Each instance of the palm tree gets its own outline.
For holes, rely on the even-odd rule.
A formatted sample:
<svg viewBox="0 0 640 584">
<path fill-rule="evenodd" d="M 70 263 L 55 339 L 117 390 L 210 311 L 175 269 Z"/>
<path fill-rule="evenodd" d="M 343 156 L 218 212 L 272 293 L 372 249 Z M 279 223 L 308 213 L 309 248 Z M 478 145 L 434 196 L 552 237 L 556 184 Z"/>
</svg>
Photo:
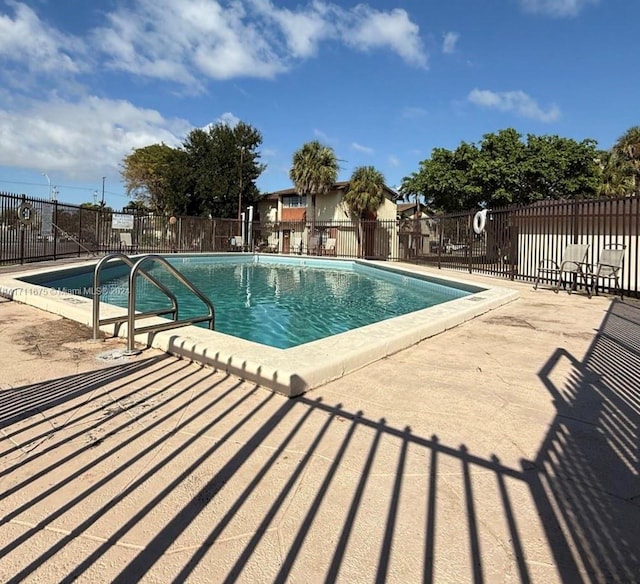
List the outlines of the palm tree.
<svg viewBox="0 0 640 584">
<path fill-rule="evenodd" d="M 614 153 L 622 159 L 627 161 L 633 166 L 634 172 L 633 177 L 635 194 L 640 196 L 640 126 L 634 126 L 627 130 L 617 141 L 613 148 Z"/>
<path fill-rule="evenodd" d="M 631 163 L 627 160 L 620 157 L 614 150 L 601 152 L 599 163 L 601 170 L 601 176 L 600 195 L 608 197 L 619 197 L 628 195 L 634 191 L 634 169 Z"/>
<path fill-rule="evenodd" d="M 362 166 L 354 169 L 347 191 L 344 198 L 345 202 L 351 211 L 358 219 L 358 256 L 362 256 L 362 249 L 364 238 L 363 220 L 374 218 L 377 210 L 381 207 L 384 202 L 384 197 L 385 179 L 382 173 L 372 166 Z"/>
<path fill-rule="evenodd" d="M 293 154 L 292 166 L 289 172 L 289 176 L 293 183 L 298 194 L 302 196 L 307 195 L 311 219 L 311 237 L 315 230 L 316 196 L 329 192 L 333 187 L 338 176 L 339 166 L 334 150 L 330 147 L 322 145 L 319 141 L 312 141 L 305 144 Z"/>
</svg>

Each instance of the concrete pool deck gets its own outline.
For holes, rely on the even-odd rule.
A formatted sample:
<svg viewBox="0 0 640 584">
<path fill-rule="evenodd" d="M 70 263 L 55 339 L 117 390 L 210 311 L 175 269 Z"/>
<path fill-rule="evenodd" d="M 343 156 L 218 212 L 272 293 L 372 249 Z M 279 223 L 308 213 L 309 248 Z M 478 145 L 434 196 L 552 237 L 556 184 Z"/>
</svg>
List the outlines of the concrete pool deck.
<svg viewBox="0 0 640 584">
<path fill-rule="evenodd" d="M 438 283 L 456 285 L 467 289 L 475 287 L 474 294 L 363 327 L 287 349 L 278 349 L 196 326 L 176 328 L 161 332 L 136 334 L 136 341 L 141 347 L 152 346 L 174 355 L 201 363 L 240 377 L 288 396 L 298 395 L 351 372 L 516 299 L 519 295 L 515 290 L 495 283 L 479 288 L 459 274 L 436 274 L 419 267 L 359 260 L 358 263 L 384 270 L 430 277 Z M 56 273 L 55 268 L 31 268 L 24 272 L 18 271 L 0 275 L 0 292 L 16 300 L 89 326 L 92 322 L 92 299 L 21 281 L 24 276 Z M 105 318 L 126 315 L 126 309 L 101 302 L 100 317 Z M 331 265 L 335 261 L 294 256 L 282 258 L 285 263 L 301 262 L 309 266 L 317 263 Z M 166 322 L 159 317 L 144 320 L 144 325 Z M 106 334 L 114 334 L 114 324 L 101 327 Z M 221 259 L 237 258 L 239 254 L 217 254 Z M 77 267 L 92 267 L 94 261 L 77 263 Z M 118 328 L 120 336 L 127 336 L 127 325 Z M 274 256 L 270 255 L 264 258 L 272 262 Z M 190 256 L 180 254 L 177 259 Z M 242 259 L 253 257 L 245 254 Z M 196 253 L 195 259 L 203 257 Z"/>
<path fill-rule="evenodd" d="M 0 581 L 157 582 L 444 582 L 637 582 L 640 571 L 640 302 L 533 290 L 529 285 L 508 283 L 521 294 L 518 300 L 291 400 L 234 377 L 150 350 L 133 359 L 98 361 L 96 355 L 124 346 L 118 338 L 91 344 L 87 328 L 16 302 L 0 301 L 0 449 Z M 464 275 L 479 284 L 499 281 Z"/>
</svg>

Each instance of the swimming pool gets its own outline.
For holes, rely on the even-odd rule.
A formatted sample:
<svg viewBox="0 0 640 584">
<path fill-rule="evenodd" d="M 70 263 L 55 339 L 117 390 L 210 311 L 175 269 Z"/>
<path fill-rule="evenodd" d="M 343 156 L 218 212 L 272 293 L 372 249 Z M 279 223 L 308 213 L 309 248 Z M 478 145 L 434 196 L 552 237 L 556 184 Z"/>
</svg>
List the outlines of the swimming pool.
<svg viewBox="0 0 640 584">
<path fill-rule="evenodd" d="M 448 285 L 355 263 L 351 261 L 278 261 L 272 257 L 239 255 L 234 258 L 214 256 L 168 258 L 170 262 L 215 304 L 217 331 L 273 347 L 286 349 L 426 308 L 471 294 L 473 290 L 457 285 Z M 204 304 L 161 266 L 150 264 L 150 273 L 176 294 L 179 304 L 179 318 L 192 317 L 206 313 Z M 101 301 L 126 308 L 128 299 L 128 269 L 122 262 L 105 270 L 100 283 Z M 48 277 L 33 277 L 25 280 L 47 287 L 91 298 L 93 279 L 91 270 Z M 167 298 L 154 286 L 140 277 L 136 292 L 136 309 L 143 311 L 169 306 Z"/>
<path fill-rule="evenodd" d="M 461 297 L 326 337 L 283 349 L 239 338 L 226 333 L 193 326 L 136 335 L 136 342 L 224 371 L 288 396 L 294 396 L 326 383 L 519 298 L 517 291 L 500 286 L 479 285 L 460 278 L 458 274 L 423 267 L 364 260 L 349 262 L 343 260 L 278 256 L 279 265 L 298 267 L 300 275 L 311 268 L 332 266 L 339 271 L 345 263 L 354 266 L 354 270 L 371 269 L 382 279 L 397 275 L 411 287 L 427 282 L 468 292 Z M 44 287 L 39 283 L 92 274 L 96 261 L 81 260 L 76 264 L 51 267 L 25 267 L 21 273 L 0 274 L 0 295 L 90 326 L 92 322 L 92 300 L 84 296 Z M 231 254 L 214 254 L 220 263 L 273 263 L 273 255 Z M 101 318 L 121 317 L 127 312 L 121 307 L 101 302 Z M 335 289 L 348 299 L 350 289 L 341 285 L 342 274 L 336 274 L 332 284 L 325 279 L 323 289 Z M 172 261 L 195 264 L 208 258 L 199 254 L 166 257 Z M 104 325 L 100 328 L 107 333 L 127 336 L 127 326 Z M 166 323 L 162 318 L 148 318 L 145 323 Z M 104 281 L 114 276 L 109 269 L 104 271 Z M 246 301 L 246 267 L 243 278 Z M 278 288 L 281 295 L 285 293 L 281 282 Z M 242 278 L 240 273 L 234 276 L 236 282 Z M 250 301 L 254 298 L 252 283 Z"/>
</svg>

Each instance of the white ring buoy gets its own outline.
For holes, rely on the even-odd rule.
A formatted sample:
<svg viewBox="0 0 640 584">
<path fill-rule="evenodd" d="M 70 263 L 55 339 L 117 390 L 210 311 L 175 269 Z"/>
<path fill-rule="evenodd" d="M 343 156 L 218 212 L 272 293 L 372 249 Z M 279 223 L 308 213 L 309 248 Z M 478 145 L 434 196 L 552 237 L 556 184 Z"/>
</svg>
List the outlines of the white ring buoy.
<svg viewBox="0 0 640 584">
<path fill-rule="evenodd" d="M 479 235 L 483 233 L 486 225 L 486 219 L 487 211 L 485 208 L 484 210 L 478 211 L 475 215 L 473 221 L 473 229 L 475 233 Z"/>
<path fill-rule="evenodd" d="M 28 202 L 22 202 L 17 210 L 17 214 L 18 218 L 23 225 L 30 225 L 34 218 L 34 213 L 32 204 Z"/>
</svg>

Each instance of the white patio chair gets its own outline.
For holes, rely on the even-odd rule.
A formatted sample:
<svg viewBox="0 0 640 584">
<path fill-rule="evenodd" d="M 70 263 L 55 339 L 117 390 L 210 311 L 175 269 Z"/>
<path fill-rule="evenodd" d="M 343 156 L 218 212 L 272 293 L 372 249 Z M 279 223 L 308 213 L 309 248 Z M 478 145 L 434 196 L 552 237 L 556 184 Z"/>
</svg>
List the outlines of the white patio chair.
<svg viewBox="0 0 640 584">
<path fill-rule="evenodd" d="M 132 234 L 129 232 L 119 232 L 120 246 L 121 250 L 126 253 L 133 252 L 137 251 L 138 246 L 132 242 Z"/>
<path fill-rule="evenodd" d="M 323 249 L 323 255 L 328 255 L 335 256 L 336 254 L 336 238 L 327 238 L 326 242 Z"/>
<path fill-rule="evenodd" d="M 537 289 L 539 283 L 542 278 L 549 280 L 555 285 L 551 286 L 556 294 L 561 284 L 566 287 L 565 276 L 569 276 L 571 283 L 569 290 L 569 294 L 576 289 L 578 279 L 582 278 L 586 285 L 586 258 L 590 244 L 569 244 L 564 249 L 560 263 L 552 259 L 542 259 L 539 264 L 533 289 Z"/>
<path fill-rule="evenodd" d="M 620 244 L 610 244 L 603 247 L 595 268 L 590 268 L 587 276 L 590 281 L 591 291 L 588 285 L 587 289 L 590 298 L 593 291 L 598 295 L 598 284 L 600 279 L 609 281 L 613 280 L 615 284 L 615 290 L 620 292 L 621 300 L 623 297 L 623 292 L 620 283 L 620 279 L 624 261 L 626 245 Z"/>
</svg>

